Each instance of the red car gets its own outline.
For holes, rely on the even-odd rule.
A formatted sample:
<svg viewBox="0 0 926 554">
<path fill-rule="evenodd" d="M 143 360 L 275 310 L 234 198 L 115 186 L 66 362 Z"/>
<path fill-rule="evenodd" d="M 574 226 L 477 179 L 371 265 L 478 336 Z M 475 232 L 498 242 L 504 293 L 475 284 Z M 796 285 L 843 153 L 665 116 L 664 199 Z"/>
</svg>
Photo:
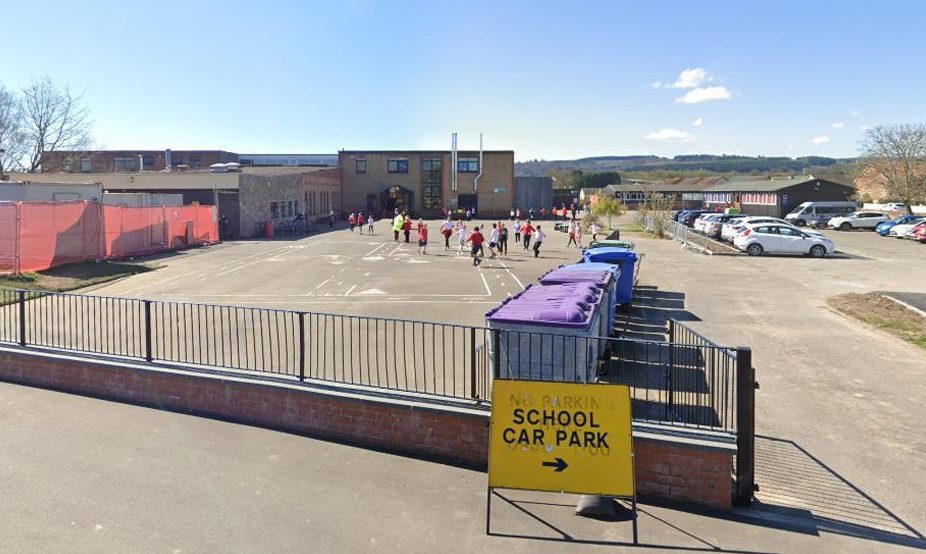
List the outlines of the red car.
<svg viewBox="0 0 926 554">
<path fill-rule="evenodd" d="M 913 233 L 913 237 L 921 243 L 926 243 L 926 223 L 922 223 L 914 228 Z"/>
</svg>

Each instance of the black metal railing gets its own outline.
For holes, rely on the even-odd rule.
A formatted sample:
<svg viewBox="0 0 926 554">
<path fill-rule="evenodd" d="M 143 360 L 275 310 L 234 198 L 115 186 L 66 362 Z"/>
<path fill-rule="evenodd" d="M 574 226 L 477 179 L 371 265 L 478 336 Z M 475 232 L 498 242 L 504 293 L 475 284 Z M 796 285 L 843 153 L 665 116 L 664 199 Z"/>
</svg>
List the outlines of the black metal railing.
<svg viewBox="0 0 926 554">
<path fill-rule="evenodd" d="M 77 294 L 0 290 L 0 342 L 195 366 L 271 374 L 303 380 L 311 379 L 447 397 L 486 400 L 490 398 L 490 375 L 487 344 L 488 331 L 484 328 L 431 322 L 170 301 L 158 301 Z"/>
<path fill-rule="evenodd" d="M 693 369 L 704 374 L 713 376 L 729 373 L 729 367 L 734 369 L 730 379 L 723 379 L 723 386 L 715 391 L 722 394 L 722 398 L 712 393 L 712 401 L 717 400 L 729 409 L 728 429 L 735 433 L 737 444 L 735 463 L 736 486 L 734 493 L 734 502 L 738 505 L 745 506 L 751 503 L 756 488 L 755 479 L 755 392 L 759 387 L 752 364 L 751 348 L 724 349 L 684 324 L 675 320 L 669 320 L 668 338 L 672 346 L 673 358 L 669 365 L 674 368 Z"/>
<path fill-rule="evenodd" d="M 676 343 L 638 340 L 618 337 L 593 337 L 530 331 L 501 330 L 493 332 L 490 357 L 500 378 L 578 382 L 602 381 L 630 385 L 635 419 L 733 432 L 736 427 L 736 350 L 713 344 Z"/>
</svg>

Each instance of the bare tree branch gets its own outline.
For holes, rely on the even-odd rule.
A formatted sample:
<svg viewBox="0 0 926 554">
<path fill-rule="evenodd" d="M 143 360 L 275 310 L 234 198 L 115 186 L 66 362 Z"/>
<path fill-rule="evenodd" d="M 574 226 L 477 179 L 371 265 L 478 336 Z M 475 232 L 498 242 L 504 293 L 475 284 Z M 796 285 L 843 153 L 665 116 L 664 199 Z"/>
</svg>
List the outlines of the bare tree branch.
<svg viewBox="0 0 926 554">
<path fill-rule="evenodd" d="M 90 132 L 92 121 L 89 110 L 84 106 L 80 95 L 73 95 L 67 86 L 60 89 L 55 86 L 49 78 L 45 77 L 34 81 L 22 90 L 22 112 L 29 145 L 25 167 L 28 172 L 45 171 L 53 171 L 61 168 L 42 167 L 43 152 L 62 150 L 74 151 L 79 153 L 90 149 L 92 142 Z"/>
<path fill-rule="evenodd" d="M 22 123 L 22 117 L 19 100 L 14 92 L 7 89 L 0 83 L 0 178 L 2 178 L 5 172 L 11 169 L 17 169 L 20 161 L 26 150 L 26 139 Z"/>
<path fill-rule="evenodd" d="M 865 161 L 870 164 L 885 177 L 887 192 L 891 200 L 903 202 L 909 210 L 913 203 L 926 201 L 926 124 L 902 124 L 893 126 L 881 125 L 868 129 L 860 143 L 860 148 Z"/>
</svg>

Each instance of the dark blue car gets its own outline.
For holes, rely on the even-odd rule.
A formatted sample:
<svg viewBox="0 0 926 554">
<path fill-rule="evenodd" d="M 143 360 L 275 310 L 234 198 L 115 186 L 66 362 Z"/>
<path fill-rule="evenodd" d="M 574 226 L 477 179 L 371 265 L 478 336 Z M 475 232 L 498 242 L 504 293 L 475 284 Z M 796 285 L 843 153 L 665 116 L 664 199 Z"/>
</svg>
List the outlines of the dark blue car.
<svg viewBox="0 0 926 554">
<path fill-rule="evenodd" d="M 878 234 L 882 236 L 889 236 L 890 231 L 895 225 L 908 224 L 918 219 L 922 216 L 904 215 L 892 220 L 883 222 L 877 225 L 875 229 Z"/>
</svg>

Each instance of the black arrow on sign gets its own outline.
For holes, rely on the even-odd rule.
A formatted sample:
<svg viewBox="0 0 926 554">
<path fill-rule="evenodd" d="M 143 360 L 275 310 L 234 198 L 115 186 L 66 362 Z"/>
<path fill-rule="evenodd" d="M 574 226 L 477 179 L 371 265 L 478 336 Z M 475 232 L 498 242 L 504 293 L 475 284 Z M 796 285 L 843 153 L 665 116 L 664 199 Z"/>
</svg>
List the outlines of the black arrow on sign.
<svg viewBox="0 0 926 554">
<path fill-rule="evenodd" d="M 567 468 L 568 464 L 561 458 L 557 457 L 555 462 L 544 461 L 542 464 L 545 467 L 556 467 L 555 472 L 561 472 Z"/>
</svg>

